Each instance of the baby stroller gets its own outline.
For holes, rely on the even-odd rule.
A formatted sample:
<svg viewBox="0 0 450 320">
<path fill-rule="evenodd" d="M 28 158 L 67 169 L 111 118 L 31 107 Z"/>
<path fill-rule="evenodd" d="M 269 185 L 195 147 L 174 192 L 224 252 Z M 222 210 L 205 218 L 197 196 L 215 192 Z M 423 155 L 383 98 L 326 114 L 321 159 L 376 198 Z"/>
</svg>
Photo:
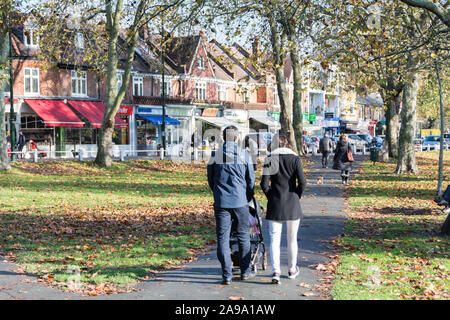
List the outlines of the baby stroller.
<svg viewBox="0 0 450 320">
<path fill-rule="evenodd" d="M 251 252 L 251 270 L 256 273 L 258 269 L 258 264 L 261 265 L 262 270 L 266 270 L 267 266 L 267 262 L 266 249 L 263 241 L 262 226 L 262 216 L 264 209 L 254 197 L 249 203 L 250 234 Z M 237 237 L 236 229 L 236 225 L 233 220 L 230 235 L 230 242 L 231 256 L 233 264 L 233 268 L 240 268 L 239 259 L 240 261 Z"/>
</svg>

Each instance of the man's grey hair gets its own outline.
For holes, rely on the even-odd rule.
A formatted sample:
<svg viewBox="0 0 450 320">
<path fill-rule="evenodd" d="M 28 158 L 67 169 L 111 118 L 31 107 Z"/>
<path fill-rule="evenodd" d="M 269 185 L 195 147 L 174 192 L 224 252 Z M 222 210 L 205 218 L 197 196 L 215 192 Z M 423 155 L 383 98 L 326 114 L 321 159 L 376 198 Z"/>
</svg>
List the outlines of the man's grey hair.
<svg viewBox="0 0 450 320">
<path fill-rule="evenodd" d="M 224 142 L 235 142 L 239 137 L 239 132 L 236 126 L 231 125 L 231 126 L 226 127 L 223 132 L 223 136 Z"/>
</svg>

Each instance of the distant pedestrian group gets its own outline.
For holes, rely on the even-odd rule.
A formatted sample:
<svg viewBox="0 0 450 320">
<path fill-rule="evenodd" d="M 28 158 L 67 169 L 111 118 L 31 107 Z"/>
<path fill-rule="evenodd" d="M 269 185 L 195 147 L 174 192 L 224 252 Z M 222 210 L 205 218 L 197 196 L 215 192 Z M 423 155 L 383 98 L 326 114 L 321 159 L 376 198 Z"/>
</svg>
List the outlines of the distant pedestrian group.
<svg viewBox="0 0 450 320">
<path fill-rule="evenodd" d="M 227 285 L 232 283 L 233 275 L 232 271 L 233 263 L 231 256 L 230 241 L 230 233 L 234 225 L 239 249 L 239 259 L 240 277 L 243 281 L 253 278 L 256 274 L 251 265 L 252 256 L 249 232 L 250 224 L 249 204 L 254 197 L 256 159 L 245 150 L 241 149 L 238 144 L 239 136 L 238 129 L 234 126 L 228 126 L 223 132 L 224 143 L 212 154 L 207 167 L 208 184 L 213 193 L 214 201 L 214 211 L 216 223 L 217 255 L 221 265 L 222 275 L 222 284 Z M 268 149 L 269 153 L 264 160 L 260 185 L 267 199 L 266 220 L 268 224 L 269 236 L 270 261 L 272 270 L 272 284 L 281 284 L 280 250 L 283 222 L 286 226 L 288 271 L 287 279 L 295 279 L 299 274 L 299 269 L 297 265 L 298 241 L 297 236 L 303 214 L 300 203 L 301 198 L 306 186 L 306 181 L 300 157 L 293 151 L 286 136 L 281 133 L 274 136 Z M 333 169 L 341 170 L 343 181 L 348 182 L 348 176 L 351 169 L 351 149 L 344 135 L 340 137 L 334 158 Z M 325 169 L 327 165 L 328 156 L 332 149 L 331 139 L 326 136 L 321 141 L 319 147 L 322 153 L 322 164 Z"/>
</svg>

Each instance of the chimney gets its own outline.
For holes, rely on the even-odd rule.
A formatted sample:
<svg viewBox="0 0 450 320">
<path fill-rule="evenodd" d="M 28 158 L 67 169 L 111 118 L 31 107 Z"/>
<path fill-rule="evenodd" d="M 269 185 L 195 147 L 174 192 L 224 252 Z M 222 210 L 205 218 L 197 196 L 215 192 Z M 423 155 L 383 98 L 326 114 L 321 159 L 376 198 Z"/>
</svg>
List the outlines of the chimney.
<svg viewBox="0 0 450 320">
<path fill-rule="evenodd" d="M 206 36 L 203 30 L 201 30 L 200 29 L 199 34 L 204 42 L 205 42 L 206 44 L 207 40 Z"/>
<path fill-rule="evenodd" d="M 256 36 L 253 38 L 252 49 L 253 56 L 257 57 L 260 52 L 260 37 L 258 36 Z"/>
</svg>

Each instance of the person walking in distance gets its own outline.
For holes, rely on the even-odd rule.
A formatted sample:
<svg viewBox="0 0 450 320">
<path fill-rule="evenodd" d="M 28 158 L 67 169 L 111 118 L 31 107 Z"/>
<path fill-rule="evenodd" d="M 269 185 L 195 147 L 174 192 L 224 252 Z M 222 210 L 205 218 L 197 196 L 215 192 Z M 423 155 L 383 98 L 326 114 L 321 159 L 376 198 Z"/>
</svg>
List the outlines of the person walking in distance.
<svg viewBox="0 0 450 320">
<path fill-rule="evenodd" d="M 335 170 L 340 170 L 341 172 L 342 184 L 348 184 L 349 176 L 352 166 L 353 159 L 351 146 L 348 142 L 346 135 L 341 135 L 335 151 L 333 167 L 331 167 Z"/>
<path fill-rule="evenodd" d="M 26 144 L 26 139 L 22 131 L 19 131 L 19 134 L 16 146 L 18 151 L 21 152 L 21 157 L 23 157 L 22 152 L 23 149 Z"/>
<path fill-rule="evenodd" d="M 237 145 L 239 134 L 238 129 L 234 126 L 228 126 L 223 132 L 223 145 L 219 147 L 217 151 L 212 153 L 207 169 L 208 184 L 213 193 L 214 201 L 214 210 L 216 222 L 217 252 L 217 256 L 221 264 L 222 272 L 222 284 L 227 285 L 231 284 L 232 280 L 232 265 L 231 252 L 229 243 L 232 224 L 232 219 L 235 220 L 240 259 L 241 280 L 246 280 L 255 276 L 255 273 L 251 269 L 251 253 L 250 234 L 249 211 L 248 202 L 252 199 L 254 192 L 255 176 L 251 159 L 247 151 L 243 150 Z"/>
<path fill-rule="evenodd" d="M 332 142 L 327 133 L 326 132 L 321 140 L 320 139 L 319 146 L 319 152 L 323 153 L 322 154 L 322 164 L 323 168 L 327 168 L 328 164 L 328 157 L 332 149 Z"/>
<path fill-rule="evenodd" d="M 257 171 L 257 165 L 258 149 L 258 145 L 256 141 L 252 138 L 249 138 L 248 145 L 249 143 L 249 152 L 253 163 L 254 171 Z"/>
<path fill-rule="evenodd" d="M 300 158 L 290 147 L 287 137 L 283 134 L 275 135 L 270 147 L 271 152 L 266 158 L 264 162 L 263 173 L 261 183 L 261 187 L 268 200 L 266 219 L 269 225 L 270 247 L 270 253 L 272 269 L 272 283 L 276 284 L 280 284 L 280 277 L 281 273 L 280 262 L 280 245 L 283 221 L 286 223 L 287 231 L 288 267 L 288 279 L 295 279 L 299 273 L 299 269 L 297 266 L 297 254 L 298 250 L 297 237 L 300 221 L 303 215 L 299 201 L 306 186 L 306 180 L 304 175 Z"/>
</svg>

